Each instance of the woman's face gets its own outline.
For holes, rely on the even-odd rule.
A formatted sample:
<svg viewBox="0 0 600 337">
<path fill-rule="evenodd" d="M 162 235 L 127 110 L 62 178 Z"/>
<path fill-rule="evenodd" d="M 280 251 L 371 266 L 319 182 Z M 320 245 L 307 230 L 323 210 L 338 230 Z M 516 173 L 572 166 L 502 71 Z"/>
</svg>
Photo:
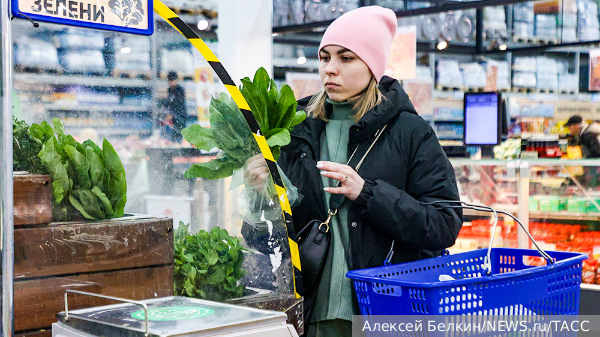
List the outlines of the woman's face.
<svg viewBox="0 0 600 337">
<path fill-rule="evenodd" d="M 372 77 L 371 71 L 368 67 L 358 56 L 348 49 L 335 45 L 330 45 L 321 49 L 319 56 L 320 60 L 319 73 L 326 92 L 331 100 L 338 102 L 342 102 L 358 95 L 366 89 L 370 82 Z"/>
</svg>

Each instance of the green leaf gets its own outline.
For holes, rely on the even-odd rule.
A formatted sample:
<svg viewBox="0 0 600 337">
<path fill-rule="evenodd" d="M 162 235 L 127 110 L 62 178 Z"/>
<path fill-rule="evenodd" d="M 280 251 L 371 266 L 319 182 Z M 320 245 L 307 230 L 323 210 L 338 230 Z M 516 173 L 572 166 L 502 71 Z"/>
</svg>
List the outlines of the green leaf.
<svg viewBox="0 0 600 337">
<path fill-rule="evenodd" d="M 192 144 L 197 148 L 202 150 L 209 151 L 217 146 L 213 138 L 212 130 L 210 129 L 204 128 L 199 125 L 195 124 L 190 126 L 183 129 L 181 133 L 186 140 Z"/>
<path fill-rule="evenodd" d="M 89 190 L 83 190 L 74 190 L 72 194 L 78 197 L 80 203 L 88 214 L 97 219 L 104 219 L 105 215 L 100 208 L 96 195 Z"/>
<path fill-rule="evenodd" d="M 127 201 L 126 196 L 124 196 L 120 198 L 114 203 L 113 204 L 113 208 L 114 212 L 113 214 L 113 218 L 116 218 L 124 216 L 124 209 Z"/>
<path fill-rule="evenodd" d="M 81 204 L 75 197 L 73 194 L 70 194 L 69 197 L 69 201 L 85 218 L 93 220 L 95 220 L 97 219 L 90 215 L 89 215 Z"/>
<path fill-rule="evenodd" d="M 244 97 L 248 103 L 257 121 L 261 130 L 267 129 L 269 125 L 266 106 L 266 102 L 260 91 L 257 86 L 253 83 L 247 80 L 242 80 L 243 85 L 242 92 Z"/>
<path fill-rule="evenodd" d="M 270 147 L 279 146 L 284 146 L 288 145 L 291 141 L 291 139 L 290 132 L 286 129 L 282 129 L 284 130 L 274 135 L 267 139 L 267 143 Z"/>
<path fill-rule="evenodd" d="M 53 192 L 55 197 L 55 201 L 57 204 L 61 202 L 63 197 L 67 194 L 71 187 L 71 183 L 65 166 L 62 162 L 62 158 L 55 149 L 55 142 L 54 138 L 50 138 L 44 145 L 38 156 L 40 158 L 41 162 L 51 175 L 53 181 Z M 54 186 L 56 184 L 61 186 L 62 190 Z"/>
<path fill-rule="evenodd" d="M 189 179 L 199 177 L 214 180 L 223 178 L 231 176 L 234 173 L 232 172 L 242 166 L 236 163 L 232 163 L 229 159 L 214 159 L 208 162 L 199 164 L 193 164 L 185 173 L 184 177 Z"/>
<path fill-rule="evenodd" d="M 261 92 L 267 92 L 271 80 L 265 68 L 261 67 L 256 71 L 256 72 L 254 76 L 253 82 L 258 88 Z"/>
<path fill-rule="evenodd" d="M 217 284 L 223 282 L 226 276 L 224 271 L 221 269 L 217 269 L 217 270 L 206 278 L 206 283 L 211 284 Z"/>
<path fill-rule="evenodd" d="M 210 265 L 215 265 L 217 262 L 219 257 L 217 253 L 218 252 L 212 251 L 208 251 L 210 252 L 206 255 L 207 263 Z"/>
<path fill-rule="evenodd" d="M 55 133 L 58 137 L 66 135 L 65 134 L 64 128 L 63 126 L 60 120 L 60 119 L 55 117 L 52 121 L 53 121 L 54 131 Z"/>
<path fill-rule="evenodd" d="M 66 192 L 60 182 L 61 181 L 54 181 L 52 182 L 52 186 L 53 198 L 55 203 L 58 204 L 62 201 L 66 193 Z"/>
<path fill-rule="evenodd" d="M 104 137 L 103 144 L 103 152 L 104 164 L 105 168 L 109 171 L 111 179 L 112 179 L 124 182 L 126 181 L 124 168 L 120 159 L 118 155 L 111 144 Z"/>
<path fill-rule="evenodd" d="M 88 146 L 92 148 L 98 157 L 102 160 L 104 160 L 103 157 L 103 150 L 96 144 L 92 141 L 88 139 L 81 144 L 85 147 L 89 147 Z"/>
<path fill-rule="evenodd" d="M 107 196 L 101 191 L 99 187 L 95 186 L 90 191 L 96 196 L 98 200 L 102 210 L 105 215 L 106 218 L 111 218 L 113 215 L 114 211 L 112 207 L 111 203 Z"/>
<path fill-rule="evenodd" d="M 293 119 L 288 128 L 289 129 L 291 129 L 302 122 L 306 119 L 306 113 L 303 111 L 297 111 Z"/>
<path fill-rule="evenodd" d="M 86 151 L 85 155 L 90 165 L 89 168 L 89 173 L 92 186 L 96 186 L 100 188 L 104 188 L 104 171 L 105 169 L 101 159 L 94 150 L 91 146 L 86 146 Z"/>
<path fill-rule="evenodd" d="M 41 144 L 46 143 L 50 138 L 54 138 L 54 132 L 50 124 L 45 121 L 41 122 L 43 123 L 37 124 L 32 124 L 28 131 L 31 136 L 35 139 Z"/>
<path fill-rule="evenodd" d="M 91 189 L 90 172 L 90 163 L 85 156 L 81 153 L 74 147 L 70 145 L 65 145 L 64 149 L 68 156 L 71 161 L 74 171 L 76 180 L 75 180 L 79 188 L 86 189 Z"/>
</svg>

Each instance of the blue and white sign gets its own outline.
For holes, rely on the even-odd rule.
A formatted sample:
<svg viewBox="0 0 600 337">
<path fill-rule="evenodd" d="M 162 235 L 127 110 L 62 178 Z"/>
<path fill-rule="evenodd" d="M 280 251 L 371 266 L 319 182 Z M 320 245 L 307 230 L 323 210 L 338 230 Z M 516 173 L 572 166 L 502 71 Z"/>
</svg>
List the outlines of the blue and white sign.
<svg viewBox="0 0 600 337">
<path fill-rule="evenodd" d="M 153 0 L 12 0 L 12 9 L 13 15 L 23 18 L 29 18 L 35 21 L 41 21 L 103 30 L 107 30 L 146 35 L 150 35 L 154 32 L 153 13 Z"/>
</svg>

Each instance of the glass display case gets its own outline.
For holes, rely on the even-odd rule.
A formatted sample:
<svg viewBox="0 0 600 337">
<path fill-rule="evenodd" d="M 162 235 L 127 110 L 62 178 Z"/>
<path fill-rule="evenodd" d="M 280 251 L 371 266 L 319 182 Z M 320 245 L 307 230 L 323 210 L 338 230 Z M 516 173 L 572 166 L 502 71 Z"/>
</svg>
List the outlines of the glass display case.
<svg viewBox="0 0 600 337">
<path fill-rule="evenodd" d="M 492 207 L 496 209 L 509 212 L 518 217 L 541 247 L 546 250 L 586 252 L 590 257 L 583 264 L 582 288 L 592 291 L 600 291 L 600 272 L 597 261 L 600 256 L 600 170 L 600 160 L 563 160 L 553 159 L 519 160 L 481 160 L 451 159 L 455 172 L 462 201 Z M 462 251 L 485 247 L 489 243 L 492 225 L 490 213 L 465 210 L 465 222 L 453 251 Z M 495 246 L 531 248 L 529 240 L 510 218 L 501 216 L 496 231 Z"/>
<path fill-rule="evenodd" d="M 183 138 L 171 111 L 173 82 L 182 89 L 184 111 L 182 126 L 210 124 L 208 113 L 211 98 L 228 91 L 204 59 L 182 34 L 158 17 L 155 21 L 155 33 L 151 36 L 137 36 L 43 23 L 36 29 L 25 19 L 11 22 L 14 53 L 13 66 L 13 113 L 16 125 L 43 130 L 43 134 L 52 135 L 56 166 L 40 175 L 22 174 L 22 178 L 15 174 L 15 190 L 19 179 L 30 185 L 32 181 L 37 184 L 29 199 L 23 199 L 15 192 L 15 214 L 22 214 L 20 223 L 15 222 L 14 295 L 14 328 L 16 336 L 49 336 L 57 314 L 64 309 L 63 294 L 68 289 L 134 300 L 143 300 L 175 295 L 193 297 L 284 312 L 300 334 L 303 330 L 302 301 L 296 293 L 292 255 L 278 191 L 269 175 L 260 188 L 250 187 L 244 175 L 245 161 L 251 157 L 266 162 L 240 112 L 241 125 L 235 131 L 248 137 L 242 142 L 246 157 L 228 176 L 213 179 L 191 178 L 185 173 L 190 167 L 224 157 L 219 149 L 200 150 Z M 98 182 L 103 172 L 96 176 L 91 172 L 98 166 L 97 155 L 113 179 L 106 153 L 108 146 L 114 149 L 110 158 L 119 160 L 126 188 L 122 190 L 122 215 L 107 209 L 115 205 L 106 194 L 115 186 Z M 73 310 L 112 303 L 105 298 L 75 295 L 69 302 Z M 49 135 L 35 149 L 15 138 L 15 153 L 39 153 L 41 147 L 49 151 Z M 57 216 L 53 202 L 58 194 L 66 196 L 64 216 Z M 51 178 L 59 171 L 66 174 L 64 187 Z M 45 219 L 30 216 L 38 211 L 48 215 Z M 29 137 L 27 129 L 18 136 Z"/>
</svg>

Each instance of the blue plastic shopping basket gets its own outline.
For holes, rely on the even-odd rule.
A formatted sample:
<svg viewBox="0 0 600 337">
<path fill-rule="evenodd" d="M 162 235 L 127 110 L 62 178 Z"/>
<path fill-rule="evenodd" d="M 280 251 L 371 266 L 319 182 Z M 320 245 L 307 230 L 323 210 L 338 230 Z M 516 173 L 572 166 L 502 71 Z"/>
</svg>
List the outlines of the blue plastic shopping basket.
<svg viewBox="0 0 600 337">
<path fill-rule="evenodd" d="M 406 263 L 347 272 L 347 277 L 353 280 L 360 309 L 362 315 L 460 315 L 465 314 L 496 315 L 577 315 L 579 311 L 580 286 L 583 260 L 587 259 L 587 255 L 581 253 L 505 248 L 491 248 L 491 242 L 489 248 Z M 539 258 L 544 255 L 549 263 L 544 266 L 532 266 L 523 262 L 533 257 Z M 440 275 L 450 276 L 448 281 L 440 281 Z M 535 242 L 519 221 L 515 218 L 536 246 Z M 489 251 L 489 263 L 485 263 Z"/>
</svg>

